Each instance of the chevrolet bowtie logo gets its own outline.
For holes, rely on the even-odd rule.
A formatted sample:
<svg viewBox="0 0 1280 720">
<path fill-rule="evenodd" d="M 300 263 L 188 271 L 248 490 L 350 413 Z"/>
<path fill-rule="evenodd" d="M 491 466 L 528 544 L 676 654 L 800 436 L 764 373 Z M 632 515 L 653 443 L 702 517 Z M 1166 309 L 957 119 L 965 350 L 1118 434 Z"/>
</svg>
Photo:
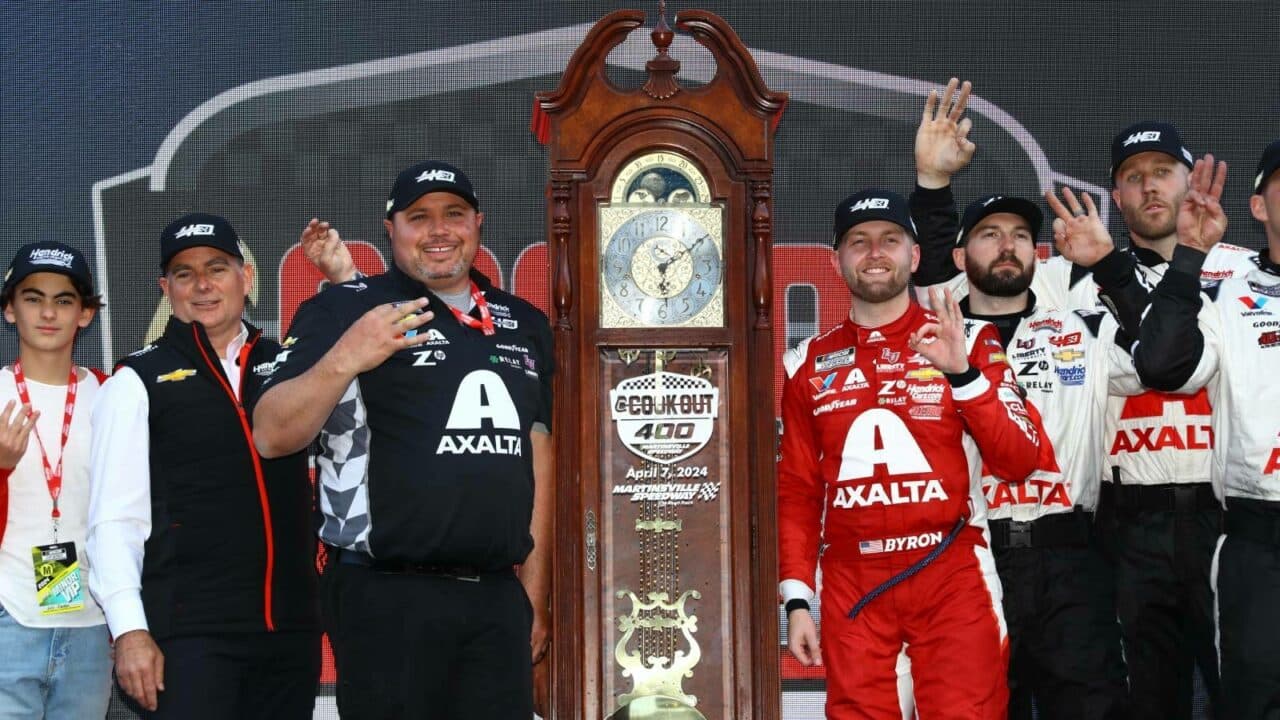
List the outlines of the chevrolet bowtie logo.
<svg viewBox="0 0 1280 720">
<path fill-rule="evenodd" d="M 1069 349 L 1053 353 L 1054 358 L 1061 362 L 1073 362 L 1085 356 L 1084 353 L 1078 350 Z"/>
<path fill-rule="evenodd" d="M 157 376 L 156 383 L 173 382 L 179 382 L 197 374 L 196 369 L 180 369 L 182 368 Z"/>
</svg>

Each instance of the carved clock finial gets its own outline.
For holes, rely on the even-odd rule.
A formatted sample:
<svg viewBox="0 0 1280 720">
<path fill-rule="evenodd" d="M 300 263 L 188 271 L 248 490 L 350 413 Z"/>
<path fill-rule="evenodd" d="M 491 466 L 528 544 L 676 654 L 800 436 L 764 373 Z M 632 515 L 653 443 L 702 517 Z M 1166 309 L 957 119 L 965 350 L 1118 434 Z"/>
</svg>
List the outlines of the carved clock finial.
<svg viewBox="0 0 1280 720">
<path fill-rule="evenodd" d="M 657 50 L 657 54 L 645 64 L 650 77 L 642 88 L 644 92 L 655 99 L 665 99 L 674 96 L 680 89 L 674 78 L 681 64 L 667 53 L 675 34 L 667 24 L 665 17 L 665 0 L 659 0 L 658 20 L 651 34 L 651 39 Z"/>
</svg>

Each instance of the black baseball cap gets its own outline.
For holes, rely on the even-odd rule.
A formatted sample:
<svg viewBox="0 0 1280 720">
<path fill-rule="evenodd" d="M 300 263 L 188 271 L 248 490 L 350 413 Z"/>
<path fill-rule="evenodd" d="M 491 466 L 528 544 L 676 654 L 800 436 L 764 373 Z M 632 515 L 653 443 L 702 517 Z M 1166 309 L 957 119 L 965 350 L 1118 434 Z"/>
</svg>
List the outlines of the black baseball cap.
<svg viewBox="0 0 1280 720">
<path fill-rule="evenodd" d="M 1280 138 L 1269 144 L 1263 152 L 1258 164 L 1254 181 L 1254 194 L 1261 194 L 1267 181 L 1280 167 Z"/>
<path fill-rule="evenodd" d="M 956 239 L 956 245 L 959 247 L 964 245 L 969 234 L 982 219 L 997 213 L 1013 213 L 1026 220 L 1030 228 L 1033 240 L 1038 237 L 1043 221 L 1043 213 L 1037 205 L 1029 200 L 1017 197 L 998 195 L 985 196 L 973 202 L 965 208 L 961 222 L 961 228 Z"/>
<path fill-rule="evenodd" d="M 86 258 L 79 250 L 58 241 L 42 241 L 27 244 L 19 248 L 8 268 L 4 278 L 4 287 L 15 286 L 27 277 L 35 273 L 48 272 L 62 274 L 77 282 L 79 288 L 86 288 L 90 296 L 95 295 L 93 280 Z"/>
<path fill-rule="evenodd" d="M 388 197 L 386 208 L 386 216 L 389 220 L 395 213 L 411 205 L 423 195 L 433 192 L 448 192 L 458 196 L 467 201 L 474 209 L 479 210 L 479 203 L 471 182 L 461 170 L 452 165 L 440 161 L 430 160 L 412 166 L 400 172 L 395 181 Z"/>
<path fill-rule="evenodd" d="M 160 238 L 160 268 L 163 273 L 174 256 L 187 249 L 202 246 L 215 248 L 241 260 L 244 259 L 238 234 L 227 220 L 217 215 L 196 212 L 184 215 L 173 221 L 162 231 Z"/>
<path fill-rule="evenodd" d="M 899 225 L 908 231 L 914 239 L 917 235 L 916 227 L 911 217 L 907 202 L 903 197 L 891 191 L 878 188 L 870 188 L 848 196 L 837 205 L 834 214 L 832 246 L 837 246 L 847 231 L 860 223 L 875 220 L 885 220 Z"/>
<path fill-rule="evenodd" d="M 1143 121 L 1134 124 L 1120 131 L 1114 138 L 1111 145 L 1111 158 L 1110 173 L 1114 187 L 1116 172 L 1124 161 L 1131 156 L 1145 152 L 1159 152 L 1170 156 L 1183 163 L 1189 168 L 1194 167 L 1194 159 L 1191 153 L 1184 145 L 1177 129 L 1172 124 L 1154 121 Z"/>
</svg>

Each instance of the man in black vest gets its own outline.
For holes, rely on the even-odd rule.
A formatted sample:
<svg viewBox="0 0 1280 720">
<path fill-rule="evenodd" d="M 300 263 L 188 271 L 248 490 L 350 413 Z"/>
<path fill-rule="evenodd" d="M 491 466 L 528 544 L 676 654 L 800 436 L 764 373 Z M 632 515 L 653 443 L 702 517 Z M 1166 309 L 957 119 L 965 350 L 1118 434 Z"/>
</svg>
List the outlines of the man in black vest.
<svg viewBox="0 0 1280 720">
<path fill-rule="evenodd" d="M 121 360 L 94 408 L 91 471 L 98 501 L 90 509 L 87 548 L 94 564 L 89 586 L 103 607 L 115 642 L 116 674 L 121 688 L 153 718 L 311 718 L 320 666 L 317 585 L 311 517 L 312 499 L 305 453 L 295 452 L 269 461 L 258 456 L 249 419 L 280 347 L 241 318 L 254 277 L 252 266 L 245 265 L 236 230 L 222 217 L 197 212 L 175 220 L 161 233 L 161 287 L 174 309 L 161 338 Z"/>
<path fill-rule="evenodd" d="M 552 340 L 547 318 L 529 303 L 500 289 L 472 267 L 479 245 L 483 215 L 471 184 L 460 170 L 444 163 L 424 162 L 402 171 L 391 190 L 384 219 L 395 264 L 386 273 L 333 286 L 299 308 L 268 387 L 255 411 L 255 439 L 264 458 L 296 452 L 320 436 L 322 452 L 317 461 L 322 541 L 332 548 L 324 577 L 325 620 L 337 661 L 339 710 L 345 717 L 374 718 L 424 717 L 525 720 L 532 715 L 532 666 L 545 652 L 550 529 Z"/>
</svg>

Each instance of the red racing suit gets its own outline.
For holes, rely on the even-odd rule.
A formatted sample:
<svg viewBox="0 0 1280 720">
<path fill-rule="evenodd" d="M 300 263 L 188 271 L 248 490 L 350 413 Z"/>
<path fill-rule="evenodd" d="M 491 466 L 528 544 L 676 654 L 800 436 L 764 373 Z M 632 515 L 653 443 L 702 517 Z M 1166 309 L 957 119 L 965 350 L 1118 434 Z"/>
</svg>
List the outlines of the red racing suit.
<svg viewBox="0 0 1280 720">
<path fill-rule="evenodd" d="M 780 575 L 784 599 L 812 599 L 820 547 L 823 573 L 821 646 L 828 679 L 827 718 L 900 718 L 895 664 L 904 643 L 911 660 L 917 708 L 922 718 L 1003 718 L 1007 709 L 1007 642 L 1001 608 L 1001 593 L 986 535 L 985 505 L 981 496 L 981 462 L 1000 477 L 1022 480 L 1036 469 L 1040 436 L 1020 397 L 996 330 L 984 321 L 965 321 L 971 372 L 950 379 L 906 345 L 911 333 L 936 317 L 913 302 L 903 316 L 888 325 L 868 329 L 848 321 L 786 352 L 778 485 Z M 854 620 L 846 616 L 860 598 L 927 555 L 957 527 L 962 517 L 968 519 L 951 544 L 930 564 L 866 605 Z"/>
</svg>

